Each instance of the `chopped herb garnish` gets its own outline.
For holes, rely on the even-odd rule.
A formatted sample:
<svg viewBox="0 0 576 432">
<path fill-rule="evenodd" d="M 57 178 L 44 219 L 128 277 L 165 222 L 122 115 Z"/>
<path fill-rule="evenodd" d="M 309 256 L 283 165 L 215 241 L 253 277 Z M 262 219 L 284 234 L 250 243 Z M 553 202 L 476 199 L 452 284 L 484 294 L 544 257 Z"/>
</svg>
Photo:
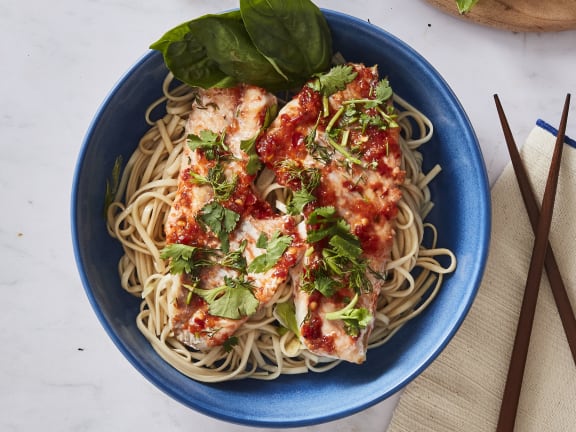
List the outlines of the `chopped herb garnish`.
<svg viewBox="0 0 576 432">
<path fill-rule="evenodd" d="M 328 206 L 315 209 L 309 216 L 307 222 L 312 227 L 307 234 L 307 241 L 312 244 L 317 243 L 326 238 L 329 239 L 327 245 L 322 248 L 322 265 L 318 268 L 308 277 L 314 288 L 323 293 L 330 292 L 345 281 L 357 293 L 371 290 L 371 285 L 366 274 L 368 267 L 366 260 L 362 256 L 362 249 L 359 239 L 350 230 L 349 224 L 342 218 L 338 216 L 334 207 Z M 324 279 L 331 278 L 336 283 L 330 283 Z M 311 292 L 311 287 L 307 286 L 306 290 Z"/>
<path fill-rule="evenodd" d="M 247 245 L 247 241 L 243 240 L 240 244 L 238 249 L 227 253 L 220 261 L 220 265 L 237 271 L 241 273 L 246 273 L 247 265 L 246 259 L 243 253 Z"/>
<path fill-rule="evenodd" d="M 277 113 L 277 104 L 267 108 L 263 125 L 259 132 L 255 136 L 250 139 L 246 140 L 242 140 L 240 146 L 241 150 L 245 152 L 249 157 L 248 162 L 246 168 L 246 172 L 251 175 L 257 174 L 260 169 L 261 169 L 262 165 L 256 150 L 256 143 L 257 139 L 262 131 L 267 128 L 272 121 L 275 117 Z"/>
<path fill-rule="evenodd" d="M 329 96 L 338 91 L 345 89 L 346 85 L 353 81 L 356 78 L 357 74 L 351 65 L 338 65 L 333 67 L 326 73 L 315 75 L 316 79 L 308 84 L 312 89 L 319 92 L 325 96 Z"/>
<path fill-rule="evenodd" d="M 358 302 L 359 297 L 357 293 L 354 297 L 344 308 L 337 311 L 330 312 L 325 315 L 325 318 L 329 320 L 342 320 L 345 326 L 345 330 L 350 336 L 357 337 L 361 329 L 366 328 L 370 323 L 372 319 L 372 316 L 366 308 L 355 308 L 356 303 Z"/>
<path fill-rule="evenodd" d="M 238 345 L 239 341 L 238 337 L 234 336 L 229 337 L 225 342 L 224 340 L 223 346 L 224 350 L 228 353 L 231 352 L 234 346 Z"/>
<path fill-rule="evenodd" d="M 337 290 L 341 285 L 337 280 L 320 272 L 316 271 L 313 276 L 313 280 L 305 281 L 302 286 L 302 290 L 310 294 L 315 290 L 319 291 L 324 297 L 330 297 L 334 295 Z"/>
<path fill-rule="evenodd" d="M 280 231 L 276 231 L 269 240 L 263 232 L 259 237 L 256 244 L 258 248 L 266 249 L 266 252 L 256 257 L 248 266 L 248 272 L 257 273 L 265 272 L 274 267 L 274 266 L 292 242 L 292 237 L 288 236 L 282 236 Z"/>
<path fill-rule="evenodd" d="M 228 151 L 224 141 L 225 136 L 224 132 L 219 134 L 208 130 L 199 131 L 199 135 L 189 134 L 188 137 L 188 145 L 192 151 L 199 149 L 203 151 L 205 156 L 208 160 L 215 160 L 219 158 L 222 150 Z"/>
<path fill-rule="evenodd" d="M 250 175 L 254 175 L 258 173 L 262 166 L 261 162 L 256 151 L 256 141 L 258 134 L 250 139 L 241 141 L 240 147 L 248 156 L 248 162 L 246 166 L 246 172 Z"/>
<path fill-rule="evenodd" d="M 252 286 L 248 280 L 224 277 L 224 285 L 208 290 L 195 288 L 194 292 L 205 300 L 209 305 L 209 311 L 211 315 L 234 319 L 238 319 L 251 315 L 257 310 L 259 303 L 253 292 Z"/>
<path fill-rule="evenodd" d="M 199 185 L 210 185 L 213 189 L 215 199 L 221 202 L 230 198 L 236 187 L 237 181 L 237 177 L 235 174 L 232 179 L 228 180 L 225 175 L 223 166 L 220 163 L 209 169 L 207 176 L 202 176 L 192 171 L 190 173 L 192 178 L 192 182 Z"/>
<path fill-rule="evenodd" d="M 315 196 L 312 192 L 320 185 L 321 174 L 319 169 L 310 167 L 308 168 L 303 167 L 295 161 L 287 159 L 281 162 L 280 165 L 281 170 L 286 174 L 290 180 L 295 180 L 300 182 L 300 190 L 294 192 L 291 199 L 287 205 L 287 212 L 292 215 L 301 214 L 305 205 L 316 200 Z"/>
<path fill-rule="evenodd" d="M 221 248 L 224 253 L 228 253 L 229 249 L 229 235 L 235 228 L 240 218 L 239 214 L 231 210 L 224 207 L 219 202 L 210 202 L 203 207 L 197 216 L 197 220 L 204 226 L 208 227 L 219 239 L 221 243 Z"/>
<path fill-rule="evenodd" d="M 314 90 L 321 93 L 323 106 L 322 111 L 322 116 L 326 118 L 329 114 L 329 102 L 328 97 L 338 91 L 345 89 L 346 85 L 353 81 L 356 78 L 357 74 L 351 65 L 338 65 L 331 68 L 328 72 L 315 75 L 316 79 L 307 84 Z"/>
<path fill-rule="evenodd" d="M 293 215 L 297 215 L 302 213 L 305 206 L 310 203 L 315 201 L 318 198 L 306 189 L 301 189 L 293 193 L 291 200 L 287 204 L 286 208 L 288 214 Z"/>
<path fill-rule="evenodd" d="M 200 268 L 212 265 L 213 263 L 209 258 L 216 252 L 210 249 L 174 243 L 167 246 L 160 251 L 160 258 L 165 259 L 171 259 L 170 266 L 170 272 L 173 274 L 182 274 L 184 273 L 194 275 Z"/>
</svg>

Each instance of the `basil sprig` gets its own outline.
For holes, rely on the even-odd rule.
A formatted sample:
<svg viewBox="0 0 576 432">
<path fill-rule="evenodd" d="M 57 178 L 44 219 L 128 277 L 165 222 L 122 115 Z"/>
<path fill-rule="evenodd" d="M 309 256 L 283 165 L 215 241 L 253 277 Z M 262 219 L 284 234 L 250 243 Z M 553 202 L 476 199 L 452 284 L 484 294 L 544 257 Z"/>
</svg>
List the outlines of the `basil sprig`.
<svg viewBox="0 0 576 432">
<path fill-rule="evenodd" d="M 162 53 L 166 65 L 176 78 L 189 85 L 205 88 L 216 87 L 230 87 L 242 82 L 259 86 L 272 91 L 287 90 L 300 86 L 309 76 L 329 69 L 332 53 L 332 44 L 330 31 L 326 21 L 320 10 L 309 0 L 288 1 L 282 0 L 240 0 L 240 10 L 219 14 L 206 15 L 179 25 L 166 33 L 149 47 Z"/>
</svg>

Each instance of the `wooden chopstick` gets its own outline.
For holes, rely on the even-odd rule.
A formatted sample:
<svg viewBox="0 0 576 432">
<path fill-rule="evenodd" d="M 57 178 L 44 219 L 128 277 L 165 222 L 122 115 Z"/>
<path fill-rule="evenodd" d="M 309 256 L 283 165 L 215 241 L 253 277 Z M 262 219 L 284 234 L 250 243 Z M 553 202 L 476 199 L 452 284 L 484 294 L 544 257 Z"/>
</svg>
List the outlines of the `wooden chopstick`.
<svg viewBox="0 0 576 432">
<path fill-rule="evenodd" d="M 544 193 L 540 217 L 538 221 L 536 234 L 522 303 L 508 373 L 501 404 L 497 428 L 497 432 L 513 431 L 516 419 L 516 415 L 525 367 L 538 293 L 542 275 L 553 211 L 566 126 L 570 99 L 570 94 L 567 94 L 560 125 Z"/>
<path fill-rule="evenodd" d="M 548 241 L 548 248 L 544 263 L 555 301 L 572 355 L 573 359 L 576 365 L 576 318 L 556 261 L 552 248 Z M 536 234 L 540 210 L 539 209 L 535 195 L 531 186 L 525 169 L 498 96 L 494 95 L 496 105 L 502 126 L 511 160 L 528 215 L 534 232 Z"/>
</svg>

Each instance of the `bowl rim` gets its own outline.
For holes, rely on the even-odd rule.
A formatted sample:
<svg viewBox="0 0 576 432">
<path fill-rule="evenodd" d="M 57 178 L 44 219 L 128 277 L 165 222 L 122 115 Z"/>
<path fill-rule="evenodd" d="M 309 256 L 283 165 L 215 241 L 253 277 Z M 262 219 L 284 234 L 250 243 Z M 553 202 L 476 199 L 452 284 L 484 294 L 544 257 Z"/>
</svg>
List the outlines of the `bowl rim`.
<svg viewBox="0 0 576 432">
<path fill-rule="evenodd" d="M 139 358 L 127 347 L 125 343 L 112 328 L 95 297 L 87 275 L 79 241 L 78 224 L 78 198 L 79 180 L 88 150 L 89 144 L 107 108 L 128 78 L 154 56 L 159 54 L 151 49 L 142 55 L 117 81 L 101 103 L 89 125 L 76 162 L 71 193 L 71 226 L 74 256 L 84 290 L 95 314 L 114 344 L 129 362 L 149 381 L 165 393 L 186 406 L 211 417 L 237 424 L 262 427 L 298 427 L 312 425 L 340 419 L 364 410 L 382 401 L 399 391 L 423 372 L 438 356 L 453 338 L 470 310 L 480 286 L 485 268 L 490 244 L 491 212 L 490 189 L 484 161 L 479 144 L 472 125 L 460 102 L 444 79 L 432 65 L 420 54 L 407 44 L 381 27 L 344 13 L 327 9 L 321 9 L 326 17 L 333 20 L 342 20 L 355 25 L 372 25 L 371 32 L 376 32 L 392 42 L 399 45 L 411 55 L 413 61 L 425 66 L 429 70 L 450 100 L 456 107 L 468 126 L 467 132 L 475 150 L 475 166 L 480 168 L 480 179 L 484 188 L 478 192 L 482 209 L 482 216 L 485 224 L 479 227 L 478 236 L 483 247 L 476 256 L 477 261 L 470 271 L 470 278 L 474 283 L 466 302 L 462 303 L 460 316 L 446 333 L 444 339 L 420 362 L 419 366 L 395 385 L 368 401 L 323 416 L 290 418 L 280 421 L 256 419 L 248 416 L 240 418 L 232 413 L 218 412 L 196 404 L 174 389 L 164 384 L 155 371 L 148 370 Z"/>
</svg>

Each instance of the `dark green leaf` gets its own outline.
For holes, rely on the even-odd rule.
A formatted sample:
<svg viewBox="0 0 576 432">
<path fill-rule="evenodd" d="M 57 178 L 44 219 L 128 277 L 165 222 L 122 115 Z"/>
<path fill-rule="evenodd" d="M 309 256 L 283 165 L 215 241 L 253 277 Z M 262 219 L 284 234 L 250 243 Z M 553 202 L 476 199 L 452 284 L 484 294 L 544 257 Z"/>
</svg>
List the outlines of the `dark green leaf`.
<svg viewBox="0 0 576 432">
<path fill-rule="evenodd" d="M 245 152 L 249 157 L 248 162 L 246 166 L 246 172 L 250 175 L 254 175 L 258 173 L 262 166 L 261 162 L 256 151 L 256 146 L 255 146 L 258 135 L 257 135 L 251 139 L 241 141 L 240 149 Z"/>
<path fill-rule="evenodd" d="M 303 81 L 315 73 L 327 70 L 330 64 L 332 56 L 332 45 L 330 31 L 324 16 L 318 8 L 310 0 L 240 0 L 240 8 L 246 28 L 258 50 L 275 64 L 286 76 L 299 78 Z"/>
<path fill-rule="evenodd" d="M 151 45 L 150 48 L 161 52 L 166 65 L 176 78 L 187 84 L 204 88 L 217 87 L 229 87 L 235 85 L 236 81 L 220 70 L 217 62 L 208 57 L 206 50 L 202 44 L 190 31 L 189 22 L 182 24 L 167 32 L 156 42 Z"/>
<path fill-rule="evenodd" d="M 223 343 L 223 347 L 226 352 L 231 352 L 234 346 L 238 345 L 239 340 L 238 339 L 236 336 L 233 336 L 229 338 Z"/>
<path fill-rule="evenodd" d="M 318 275 L 314 281 L 314 289 L 318 291 L 323 294 L 323 296 L 327 297 L 331 297 L 335 292 L 339 284 L 336 280 L 328 276 L 324 275 Z"/>
<path fill-rule="evenodd" d="M 110 205 L 114 200 L 118 189 L 121 176 L 121 169 L 123 160 L 122 156 L 118 156 L 115 160 L 112 170 L 110 178 L 106 180 L 106 185 L 104 203 L 103 212 L 105 218 Z"/>
<path fill-rule="evenodd" d="M 285 88 L 287 80 L 279 74 L 271 63 L 257 50 L 245 28 L 239 12 L 235 11 L 219 15 L 208 15 L 188 23 L 191 32 L 204 48 L 208 57 L 217 64 L 219 69 L 228 76 L 239 82 L 249 83 L 269 89 L 280 89 Z"/>
</svg>

